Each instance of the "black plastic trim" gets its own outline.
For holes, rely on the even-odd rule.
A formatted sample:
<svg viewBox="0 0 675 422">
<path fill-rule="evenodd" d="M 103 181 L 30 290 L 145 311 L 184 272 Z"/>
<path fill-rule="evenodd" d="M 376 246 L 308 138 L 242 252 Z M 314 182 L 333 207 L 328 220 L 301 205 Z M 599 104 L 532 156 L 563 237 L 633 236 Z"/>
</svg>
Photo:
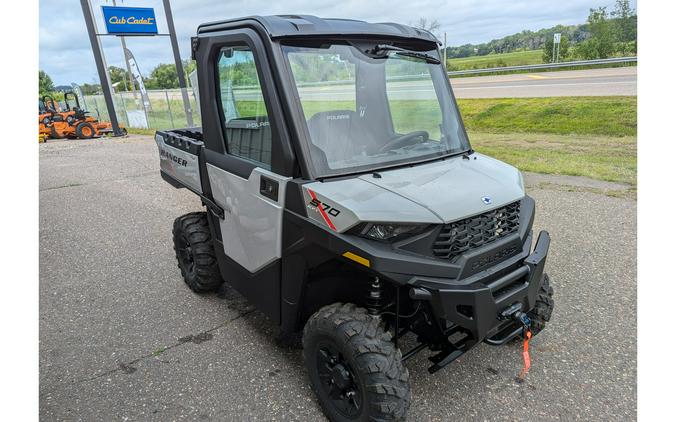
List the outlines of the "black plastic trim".
<svg viewBox="0 0 675 422">
<path fill-rule="evenodd" d="M 260 175 L 260 194 L 268 198 L 278 202 L 279 190 L 279 183 L 275 180 L 264 175 Z"/>
<path fill-rule="evenodd" d="M 245 179 L 248 179 L 255 168 L 260 167 L 251 161 L 250 161 L 226 154 L 219 153 L 208 149 L 204 150 L 206 163 L 236 175 Z"/>
<path fill-rule="evenodd" d="M 265 314 L 276 325 L 280 325 L 281 321 L 280 308 L 280 286 L 281 260 L 277 259 L 254 273 L 250 272 L 226 255 L 224 249 L 222 241 L 218 240 L 214 240 L 214 247 L 222 278 L 259 310 Z"/>
</svg>

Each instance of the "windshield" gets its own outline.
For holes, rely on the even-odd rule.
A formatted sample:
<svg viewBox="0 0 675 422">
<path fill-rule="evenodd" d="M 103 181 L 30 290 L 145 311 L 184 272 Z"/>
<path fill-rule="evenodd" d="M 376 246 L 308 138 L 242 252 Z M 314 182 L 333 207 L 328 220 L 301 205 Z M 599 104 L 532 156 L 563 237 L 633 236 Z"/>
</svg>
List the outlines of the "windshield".
<svg viewBox="0 0 675 422">
<path fill-rule="evenodd" d="M 460 123 L 460 118 L 450 92 L 443 67 L 439 63 L 437 50 L 413 51 L 379 45 L 326 44 L 319 47 L 285 45 L 283 48 L 289 63 L 296 86 L 310 139 L 307 148 L 318 177 L 369 171 L 396 165 L 415 162 L 469 150 L 469 145 Z"/>
</svg>

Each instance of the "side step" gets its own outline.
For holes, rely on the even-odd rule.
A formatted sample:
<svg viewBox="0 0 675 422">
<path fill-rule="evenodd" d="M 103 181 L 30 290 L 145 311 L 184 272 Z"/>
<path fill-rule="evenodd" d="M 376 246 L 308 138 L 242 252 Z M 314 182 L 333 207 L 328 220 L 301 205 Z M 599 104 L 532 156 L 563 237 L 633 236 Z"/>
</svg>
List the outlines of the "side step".
<svg viewBox="0 0 675 422">
<path fill-rule="evenodd" d="M 459 349 L 448 348 L 433 356 L 429 357 L 429 360 L 434 363 L 428 370 L 431 375 L 446 366 L 458 358 L 465 353 L 465 350 Z"/>
<path fill-rule="evenodd" d="M 428 358 L 428 360 L 435 364 L 428 368 L 429 373 L 433 374 L 446 366 L 458 358 L 471 348 L 476 342 L 468 335 L 461 339 L 455 342 L 450 341 L 447 337 L 452 335 L 458 332 L 459 327 L 455 325 L 446 330 L 444 334 L 446 337 L 445 343 L 442 347 L 442 350 L 436 354 Z M 430 343 L 420 343 L 402 355 L 402 361 L 405 361 L 431 345 Z"/>
</svg>

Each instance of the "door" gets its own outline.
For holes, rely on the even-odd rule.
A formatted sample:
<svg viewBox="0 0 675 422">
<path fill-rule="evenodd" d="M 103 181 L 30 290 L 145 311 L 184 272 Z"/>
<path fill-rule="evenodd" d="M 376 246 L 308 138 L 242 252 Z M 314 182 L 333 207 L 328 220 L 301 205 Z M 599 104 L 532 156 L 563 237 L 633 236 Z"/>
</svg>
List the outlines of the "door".
<svg viewBox="0 0 675 422">
<path fill-rule="evenodd" d="M 251 273 L 255 273 L 281 257 L 281 225 L 285 194 L 285 183 L 291 178 L 280 176 L 272 171 L 272 159 L 273 129 L 257 70 L 253 47 L 244 43 L 220 47 L 217 63 L 217 82 L 219 100 L 219 116 L 224 133 L 225 151 L 222 158 L 211 154 L 207 157 L 207 170 L 214 200 L 225 210 L 225 218 L 220 221 L 224 249 L 226 255 Z"/>
<path fill-rule="evenodd" d="M 201 96 L 206 168 L 211 194 L 214 201 L 224 210 L 223 218 L 216 218 L 220 229 L 219 237 L 226 258 L 218 260 L 224 279 L 274 320 L 279 320 L 279 292 L 282 222 L 286 185 L 292 175 L 284 175 L 288 168 L 287 139 L 267 62 L 260 62 L 262 45 L 256 35 L 243 30 L 229 36 L 211 37 L 207 43 L 200 43 L 209 59 L 211 71 L 200 74 L 200 87 L 211 86 L 214 90 L 204 99 L 206 93 L 202 91 Z M 202 84 L 202 77 L 211 77 L 210 83 Z M 215 101 L 214 107 L 204 107 L 211 100 Z"/>
</svg>

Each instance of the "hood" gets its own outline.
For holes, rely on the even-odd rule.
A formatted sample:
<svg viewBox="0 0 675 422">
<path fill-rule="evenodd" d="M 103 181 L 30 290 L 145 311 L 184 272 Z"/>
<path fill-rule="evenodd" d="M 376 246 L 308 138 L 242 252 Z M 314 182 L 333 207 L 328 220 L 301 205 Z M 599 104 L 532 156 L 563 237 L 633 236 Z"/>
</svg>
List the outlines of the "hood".
<svg viewBox="0 0 675 422">
<path fill-rule="evenodd" d="M 494 209 L 523 198 L 525 194 L 521 176 L 517 169 L 507 164 L 475 152 L 468 160 L 460 156 L 405 168 L 378 172 L 381 177 L 376 179 L 372 173 L 353 178 L 303 184 L 303 194 L 310 218 L 338 232 L 343 232 L 361 222 L 378 222 L 434 224 L 447 223 Z"/>
<path fill-rule="evenodd" d="M 444 160 L 405 168 L 379 172 L 382 178 L 375 178 L 372 174 L 362 175 L 360 179 L 410 200 L 433 213 L 441 220 L 446 223 L 469 216 L 479 214 L 508 204 L 524 197 L 525 191 L 520 173 L 515 167 L 478 153 L 474 153 L 467 159 L 459 156 Z"/>
</svg>

